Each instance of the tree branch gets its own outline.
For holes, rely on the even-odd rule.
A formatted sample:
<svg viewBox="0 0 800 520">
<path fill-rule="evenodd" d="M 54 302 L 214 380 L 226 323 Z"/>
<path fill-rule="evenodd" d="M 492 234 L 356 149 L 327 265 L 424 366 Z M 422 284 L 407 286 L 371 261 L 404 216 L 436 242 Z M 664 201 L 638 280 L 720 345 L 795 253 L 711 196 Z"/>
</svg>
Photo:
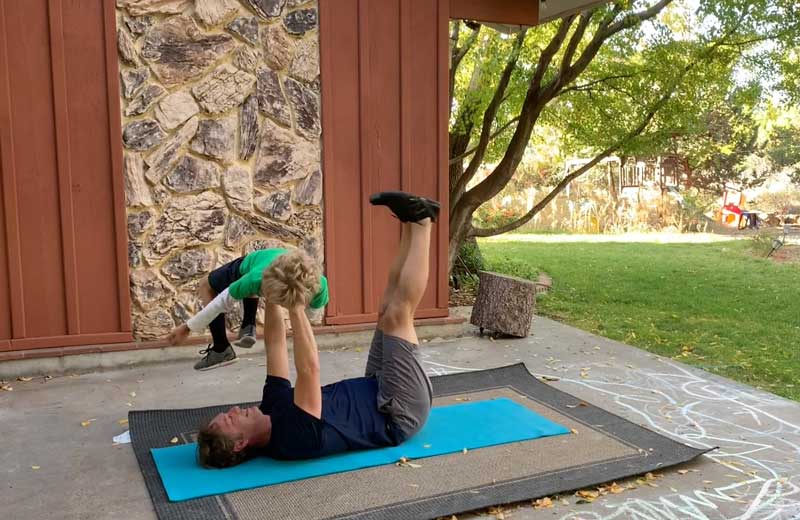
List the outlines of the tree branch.
<svg viewBox="0 0 800 520">
<path fill-rule="evenodd" d="M 581 13 L 579 22 L 568 44 L 562 57 L 561 64 L 559 72 L 559 76 L 563 76 L 570 66 L 576 50 L 583 37 L 594 12 L 595 11 L 588 11 Z"/>
<path fill-rule="evenodd" d="M 449 105 L 452 110 L 455 87 L 455 79 L 458 68 L 463 59 L 476 42 L 480 31 L 481 26 L 479 24 L 467 38 L 462 47 L 457 47 L 461 23 L 460 21 L 455 24 L 452 35 L 455 37 L 455 43 L 451 53 L 451 61 L 449 75 L 449 95 L 450 101 Z"/>
<path fill-rule="evenodd" d="M 494 132 L 490 137 L 490 141 L 495 138 L 503 132 L 509 127 L 516 122 L 521 118 L 517 116 L 507 122 Z M 477 145 L 472 148 L 457 156 L 450 159 L 449 164 L 454 164 L 463 159 L 474 153 L 477 149 Z"/>
<path fill-rule="evenodd" d="M 592 90 L 592 86 L 616 79 L 626 79 L 638 76 L 642 71 L 635 72 L 637 73 L 614 75 L 596 80 L 583 84 L 561 89 L 556 96 L 560 96 L 569 92 L 578 91 L 578 92 Z"/>
<path fill-rule="evenodd" d="M 491 128 L 504 96 L 517 62 L 528 30 L 524 30 L 518 33 L 513 45 L 512 50 L 492 98 L 484 114 L 480 136 L 472 159 L 454 188 L 451 189 L 451 207 L 456 205 L 468 183 L 474 176 L 483 160 L 491 137 Z"/>
</svg>

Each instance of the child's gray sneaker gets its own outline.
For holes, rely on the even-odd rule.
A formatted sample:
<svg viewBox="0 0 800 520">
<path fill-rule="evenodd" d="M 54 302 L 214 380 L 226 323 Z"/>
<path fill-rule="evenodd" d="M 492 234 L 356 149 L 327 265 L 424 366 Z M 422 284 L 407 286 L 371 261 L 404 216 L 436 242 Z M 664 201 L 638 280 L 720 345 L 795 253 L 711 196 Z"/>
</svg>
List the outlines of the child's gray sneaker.
<svg viewBox="0 0 800 520">
<path fill-rule="evenodd" d="M 246 325 L 241 327 L 239 333 L 239 339 L 233 343 L 235 344 L 233 345 L 243 348 L 249 349 L 255 344 L 256 340 L 256 329 L 255 325 Z"/>
<path fill-rule="evenodd" d="M 223 352 L 215 352 L 213 349 L 213 345 L 209 345 L 206 349 L 200 351 L 201 354 L 205 354 L 203 358 L 194 365 L 194 370 L 204 371 L 228 365 L 237 361 L 238 359 L 232 346 L 229 345 Z"/>
</svg>

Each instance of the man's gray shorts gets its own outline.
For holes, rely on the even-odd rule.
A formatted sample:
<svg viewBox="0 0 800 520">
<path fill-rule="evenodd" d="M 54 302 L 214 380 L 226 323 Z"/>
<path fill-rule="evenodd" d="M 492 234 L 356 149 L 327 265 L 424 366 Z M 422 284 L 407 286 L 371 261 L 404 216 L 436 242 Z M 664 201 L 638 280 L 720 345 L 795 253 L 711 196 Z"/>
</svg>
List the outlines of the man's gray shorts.
<svg viewBox="0 0 800 520">
<path fill-rule="evenodd" d="M 376 329 L 370 349 L 365 373 L 367 377 L 375 375 L 379 382 L 378 407 L 380 411 L 390 416 L 402 435 L 400 442 L 410 437 L 422 428 L 430 412 L 432 400 L 432 385 L 419 360 L 418 346 L 401 338 L 385 334 L 380 330 Z"/>
</svg>

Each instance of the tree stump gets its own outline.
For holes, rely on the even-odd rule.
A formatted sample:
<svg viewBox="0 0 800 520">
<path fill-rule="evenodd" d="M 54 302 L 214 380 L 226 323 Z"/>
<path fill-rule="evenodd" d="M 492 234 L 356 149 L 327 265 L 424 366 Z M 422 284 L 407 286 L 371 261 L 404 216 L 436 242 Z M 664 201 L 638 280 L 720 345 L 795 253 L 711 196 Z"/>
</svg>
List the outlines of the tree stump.
<svg viewBox="0 0 800 520">
<path fill-rule="evenodd" d="M 535 298 L 536 286 L 532 281 L 492 272 L 480 271 L 479 276 L 479 286 L 470 321 L 474 325 L 481 327 L 481 332 L 486 329 L 516 337 L 524 337 L 528 336 L 535 307 Z"/>
</svg>

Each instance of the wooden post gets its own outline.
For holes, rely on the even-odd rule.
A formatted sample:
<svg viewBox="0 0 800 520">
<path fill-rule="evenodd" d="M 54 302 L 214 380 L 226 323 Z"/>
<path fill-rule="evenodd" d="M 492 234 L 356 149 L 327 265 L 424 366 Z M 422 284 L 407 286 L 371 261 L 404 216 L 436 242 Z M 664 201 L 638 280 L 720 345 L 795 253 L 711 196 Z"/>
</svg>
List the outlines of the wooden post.
<svg viewBox="0 0 800 520">
<path fill-rule="evenodd" d="M 481 271 L 479 275 L 479 284 L 478 293 L 474 304 L 470 322 L 483 330 L 488 329 L 492 331 L 518 337 L 528 336 L 535 307 L 535 299 L 536 285 L 532 281 L 491 272 Z"/>
</svg>

